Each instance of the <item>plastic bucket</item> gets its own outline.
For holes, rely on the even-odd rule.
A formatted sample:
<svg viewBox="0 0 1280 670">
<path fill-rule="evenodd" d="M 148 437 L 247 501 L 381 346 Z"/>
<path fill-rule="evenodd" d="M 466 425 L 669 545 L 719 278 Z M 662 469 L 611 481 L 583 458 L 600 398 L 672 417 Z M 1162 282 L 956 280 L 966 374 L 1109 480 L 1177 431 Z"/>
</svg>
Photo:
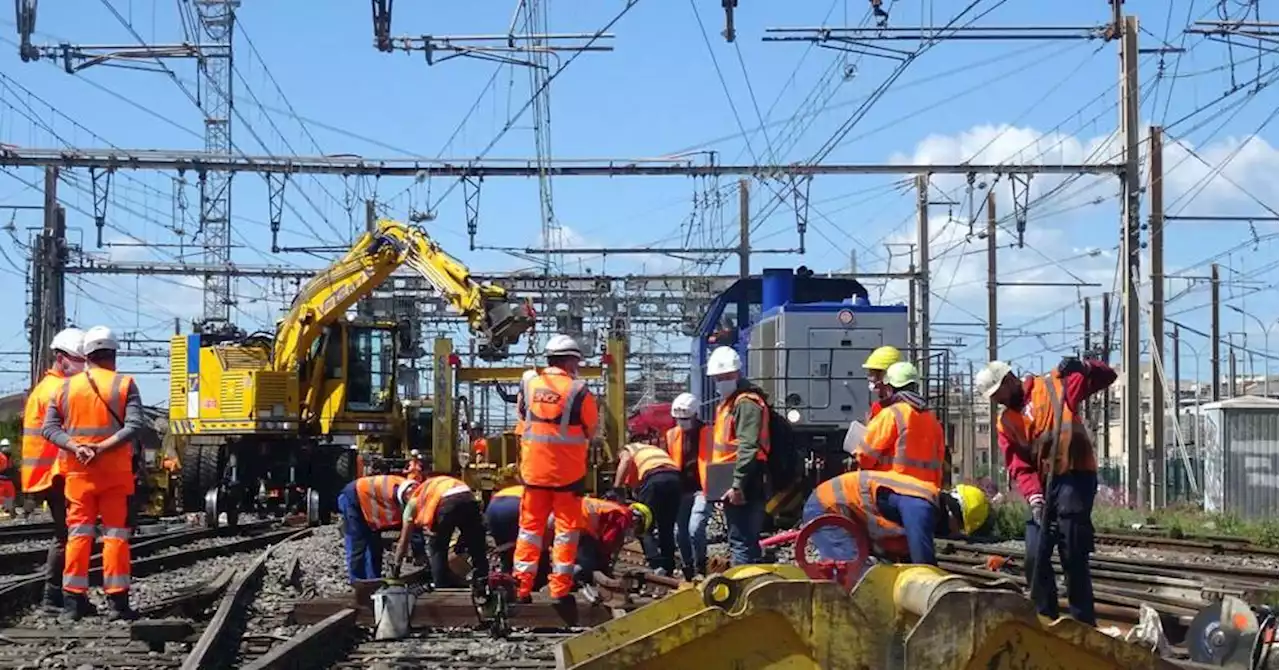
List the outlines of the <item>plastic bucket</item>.
<svg viewBox="0 0 1280 670">
<path fill-rule="evenodd" d="M 384 587 L 372 595 L 372 600 L 376 627 L 375 640 L 398 640 L 409 636 L 412 611 L 417 597 L 402 585 Z"/>
</svg>

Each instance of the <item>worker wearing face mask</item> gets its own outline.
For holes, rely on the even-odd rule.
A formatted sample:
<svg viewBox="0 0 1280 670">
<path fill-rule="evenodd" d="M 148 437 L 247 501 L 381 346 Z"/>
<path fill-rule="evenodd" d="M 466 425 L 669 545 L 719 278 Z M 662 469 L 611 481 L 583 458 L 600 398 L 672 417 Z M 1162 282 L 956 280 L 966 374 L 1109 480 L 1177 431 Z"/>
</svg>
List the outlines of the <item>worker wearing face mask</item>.
<svg viewBox="0 0 1280 670">
<path fill-rule="evenodd" d="M 676 540 L 682 559 L 684 577 L 689 581 L 699 574 L 706 575 L 707 549 L 706 529 L 710 515 L 703 489 L 706 469 L 711 457 L 713 440 L 711 428 L 697 416 L 698 400 L 692 393 L 682 393 L 674 399 L 670 411 L 677 425 L 666 432 L 666 442 L 669 454 L 679 469 L 681 482 L 681 497 L 676 519 Z"/>
<path fill-rule="evenodd" d="M 867 417 L 868 422 L 876 417 L 886 402 L 894 394 L 894 389 L 885 383 L 885 374 L 892 365 L 901 361 L 902 357 L 900 352 L 897 348 L 890 346 L 882 346 L 872 351 L 862 366 L 866 372 L 871 399 L 870 410 Z"/>
<path fill-rule="evenodd" d="M 737 351 L 730 347 L 718 347 L 710 354 L 706 367 L 706 374 L 713 378 L 719 399 L 713 430 L 712 464 L 735 463 L 731 487 L 722 497 L 732 560 L 733 566 L 758 563 L 762 559 L 759 537 L 764 521 L 765 494 L 763 479 L 769 446 L 769 413 L 762 393 L 741 376 L 742 361 Z"/>
</svg>

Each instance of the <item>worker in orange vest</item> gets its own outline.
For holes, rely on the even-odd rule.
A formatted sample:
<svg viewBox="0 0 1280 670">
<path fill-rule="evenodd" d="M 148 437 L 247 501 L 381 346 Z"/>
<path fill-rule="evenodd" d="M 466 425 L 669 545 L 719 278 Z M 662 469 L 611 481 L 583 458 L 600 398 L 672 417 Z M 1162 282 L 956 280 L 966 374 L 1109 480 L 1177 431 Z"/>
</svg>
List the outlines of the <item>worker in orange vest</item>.
<svg viewBox="0 0 1280 670">
<path fill-rule="evenodd" d="M 420 451 L 416 449 L 410 451 L 410 456 L 404 472 L 405 478 L 421 483 L 424 479 L 424 474 Z"/>
<path fill-rule="evenodd" d="M 892 346 L 882 346 L 877 348 L 868 356 L 863 365 L 868 381 L 868 387 L 871 397 L 870 409 L 867 416 L 868 422 L 877 416 L 893 392 L 892 388 L 884 382 L 885 375 L 889 367 L 903 360 L 900 351 Z"/>
<path fill-rule="evenodd" d="M 595 570 L 611 576 L 613 565 L 627 540 L 632 537 L 643 537 L 653 528 L 654 517 L 649 507 L 642 503 L 633 503 L 628 506 L 613 501 L 586 496 L 582 500 L 583 522 L 581 529 L 583 533 L 575 559 L 575 572 L 580 583 L 591 583 Z"/>
<path fill-rule="evenodd" d="M 66 328 L 56 334 L 50 344 L 55 362 L 27 397 L 23 417 L 22 458 L 21 463 L 21 488 L 25 495 L 43 496 L 54 522 L 54 542 L 50 546 L 46 563 L 46 580 L 41 607 L 49 614 L 61 613 L 64 603 L 62 585 L 67 540 L 66 505 L 63 474 L 65 470 L 64 453 L 58 446 L 44 438 L 42 432 L 49 405 L 67 378 L 82 371 L 85 364 L 83 353 L 84 332 L 78 328 Z"/>
<path fill-rule="evenodd" d="M 717 407 L 713 433 L 713 447 L 710 464 L 734 463 L 731 488 L 721 497 L 728 535 L 733 566 L 759 563 L 762 558 L 759 536 L 763 526 L 766 500 L 763 478 L 770 446 L 768 407 L 760 390 L 741 375 L 742 362 L 737 350 L 723 345 L 715 349 L 708 358 L 706 372 L 714 381 L 716 390 L 721 399 Z"/>
<path fill-rule="evenodd" d="M 404 506 L 403 526 L 406 531 L 419 528 L 431 534 L 427 547 L 433 584 L 438 588 L 456 587 L 448 566 L 449 550 L 455 531 L 460 535 L 459 541 L 466 550 L 472 567 L 470 578 L 472 589 L 483 590 L 489 570 L 484 522 L 479 503 L 471 489 L 459 479 L 441 475 L 431 475 L 419 486 Z M 398 575 L 399 567 L 408 548 L 410 533 L 403 531 L 395 553 L 394 574 Z"/>
<path fill-rule="evenodd" d="M 417 483 L 400 475 L 373 475 L 359 478 L 347 484 L 340 492 L 337 499 L 337 508 L 343 519 L 344 540 L 349 580 L 353 583 L 358 580 L 379 579 L 382 575 L 383 548 L 381 538 L 382 531 L 401 527 L 405 504 Z"/>
<path fill-rule="evenodd" d="M 551 549 L 552 570 L 549 579 L 551 596 L 562 605 L 572 604 L 573 570 L 576 558 L 579 531 L 583 525 L 582 497 L 587 474 L 589 441 L 597 430 L 598 414 L 595 397 L 576 375 L 583 358 L 579 344 L 569 335 L 557 334 L 550 338 L 545 349 L 548 366 L 522 384 L 517 404 L 521 433 L 520 475 L 525 488 L 521 501 L 520 529 L 514 555 L 514 577 L 517 583 L 517 601 L 530 601 L 540 555 L 543 548 L 548 515 L 554 517 L 554 538 Z"/>
<path fill-rule="evenodd" d="M 488 447 L 488 442 L 484 435 L 483 428 L 476 426 L 471 429 L 470 433 L 472 441 L 471 444 L 472 450 L 477 462 L 489 462 Z"/>
<path fill-rule="evenodd" d="M 679 468 L 681 484 L 681 496 L 676 521 L 676 540 L 680 550 L 685 578 L 690 581 L 698 574 L 706 575 L 707 547 L 706 530 L 710 515 L 703 489 L 707 465 L 710 461 L 713 443 L 711 428 L 697 416 L 698 399 L 690 393 L 682 393 L 673 400 L 670 412 L 677 425 L 666 432 L 665 440 L 669 454 Z"/>
<path fill-rule="evenodd" d="M 623 500 L 622 492 L 629 488 L 635 491 L 635 498 L 652 512 L 655 521 L 648 526 L 657 533 L 656 543 L 652 532 L 641 533 L 639 537 L 650 568 L 671 576 L 675 570 L 675 525 L 680 503 L 681 479 L 677 464 L 663 448 L 643 443 L 629 443 L 621 449 L 615 475 L 613 500 Z"/>
<path fill-rule="evenodd" d="M 129 605 L 130 575 L 128 500 L 134 491 L 133 438 L 145 426 L 139 393 L 132 377 L 115 372 L 118 344 L 111 330 L 100 325 L 85 332 L 83 349 L 87 364 L 86 370 L 66 379 L 48 408 L 42 435 L 74 456 L 65 459 L 68 539 L 63 579 L 64 601 L 63 621 L 75 621 L 88 614 L 87 599 L 89 566 L 97 520 L 101 517 L 103 529 L 103 587 L 110 605 L 109 619 L 136 619 L 136 614 Z"/>
<path fill-rule="evenodd" d="M 945 456 L 944 432 L 941 424 L 918 392 L 919 375 L 914 365 L 908 362 L 897 362 L 887 369 L 884 381 L 894 392 L 886 401 L 883 409 L 871 422 L 852 455 L 862 471 L 891 472 L 902 476 L 903 481 L 915 483 L 918 488 L 932 492 L 932 497 L 903 493 L 898 490 L 907 486 L 886 487 L 883 494 L 875 499 L 886 518 L 905 527 L 912 563 L 936 565 L 934 546 L 934 530 L 938 514 L 936 496 L 942 485 Z"/>
</svg>

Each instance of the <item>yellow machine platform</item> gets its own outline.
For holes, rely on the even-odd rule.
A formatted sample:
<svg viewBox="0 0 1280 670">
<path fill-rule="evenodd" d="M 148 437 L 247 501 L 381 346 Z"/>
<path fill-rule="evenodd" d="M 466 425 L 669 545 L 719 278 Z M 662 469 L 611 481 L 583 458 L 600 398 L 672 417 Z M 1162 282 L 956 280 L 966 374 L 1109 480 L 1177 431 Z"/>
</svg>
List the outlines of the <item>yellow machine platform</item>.
<svg viewBox="0 0 1280 670">
<path fill-rule="evenodd" d="M 1112 638 L 1072 619 L 1049 621 L 1038 617 L 1030 601 L 1016 592 L 973 588 L 965 581 L 934 567 L 881 565 L 870 568 L 850 593 L 833 581 L 809 579 L 797 566 L 742 566 L 706 580 L 700 587 L 678 591 L 659 601 L 561 643 L 555 652 L 560 670 L 649 669 L 817 670 L 822 669 L 879 670 L 918 669 L 941 670 L 1173 670 L 1174 665 L 1143 649 Z"/>
</svg>

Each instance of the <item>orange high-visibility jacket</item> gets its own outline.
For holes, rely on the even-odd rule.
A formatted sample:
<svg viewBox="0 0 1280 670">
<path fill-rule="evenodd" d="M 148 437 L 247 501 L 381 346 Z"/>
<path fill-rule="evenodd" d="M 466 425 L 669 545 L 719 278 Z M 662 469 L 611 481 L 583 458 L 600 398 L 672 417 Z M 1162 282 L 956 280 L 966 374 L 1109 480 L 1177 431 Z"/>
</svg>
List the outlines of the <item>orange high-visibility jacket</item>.
<svg viewBox="0 0 1280 670">
<path fill-rule="evenodd" d="M 102 368 L 92 367 L 65 380 L 55 397 L 64 432 L 86 443 L 98 443 L 106 440 L 123 427 L 120 422 L 124 420 L 129 389 L 134 385 L 133 377 Z M 97 455 L 86 464 L 74 458 L 63 459 L 66 477 L 103 477 L 109 480 L 124 479 L 133 482 L 133 451 L 130 445 L 123 444 Z"/>
<path fill-rule="evenodd" d="M 734 409 L 739 403 L 748 402 L 755 403 L 761 408 L 762 416 L 759 439 L 760 447 L 755 457 L 759 461 L 767 461 L 769 448 L 769 408 L 761 396 L 753 391 L 741 391 L 722 401 L 718 406 L 713 431 L 713 447 L 710 457 L 710 464 L 732 463 L 736 462 L 740 441 L 735 428 Z M 700 461 L 700 471 L 705 482 L 706 465 Z"/>
<path fill-rule="evenodd" d="M 21 489 L 26 492 L 37 492 L 50 488 L 53 478 L 62 472 L 63 451 L 42 436 L 42 430 L 49 404 L 53 401 L 64 381 L 65 377 L 60 370 L 50 369 L 30 393 L 27 399 L 23 415 L 23 425 L 21 467 Z"/>
<path fill-rule="evenodd" d="M 1039 442 L 1041 447 L 1038 457 L 1041 471 L 1047 471 L 1053 440 L 1046 437 L 1052 433 L 1057 413 L 1061 412 L 1060 444 L 1057 456 L 1056 472 L 1061 473 L 1071 470 L 1092 472 L 1098 469 L 1093 441 L 1083 421 L 1065 402 L 1065 386 L 1061 378 L 1054 372 L 1034 379 L 1028 405 L 1030 418 L 1027 437 L 1032 445 Z"/>
<path fill-rule="evenodd" d="M 698 482 L 700 487 L 705 487 L 706 467 L 710 461 L 713 445 L 711 425 L 701 424 L 698 430 L 698 452 L 696 456 Z M 670 456 L 676 464 L 677 468 L 683 469 L 686 445 L 685 430 L 677 426 L 668 430 L 666 434 L 666 440 Z"/>
<path fill-rule="evenodd" d="M 942 485 L 945 456 L 945 444 L 943 428 L 931 411 L 917 409 L 907 402 L 896 402 L 884 408 L 870 424 L 862 441 L 855 449 L 854 456 L 862 470 L 891 471 L 909 476 L 938 488 Z"/>
<path fill-rule="evenodd" d="M 881 516 L 876 505 L 877 491 L 882 487 L 900 494 L 925 499 L 936 505 L 940 488 L 925 483 L 913 477 L 890 471 L 877 471 L 861 470 L 840 475 L 821 484 L 815 490 L 815 495 L 825 511 L 845 516 L 851 519 L 862 521 L 866 527 L 869 539 L 886 552 L 896 554 L 909 553 L 906 543 L 905 532 L 902 526 Z"/>
<path fill-rule="evenodd" d="M 396 495 L 397 488 L 408 479 L 398 475 L 375 475 L 357 479 L 355 488 L 362 515 L 364 519 L 371 529 L 379 531 L 399 526 L 401 522 L 402 506 Z"/>
<path fill-rule="evenodd" d="M 414 523 L 430 531 L 434 526 L 438 509 L 443 500 L 452 495 L 472 492 L 465 483 L 458 479 L 446 476 L 432 476 L 420 485 L 414 493 L 416 509 L 414 516 Z"/>
<path fill-rule="evenodd" d="M 631 509 L 625 505 L 602 499 L 590 497 L 583 497 L 582 504 L 585 521 L 585 525 L 582 530 L 595 539 L 611 544 L 616 542 L 617 536 L 625 531 L 631 522 Z"/>
<path fill-rule="evenodd" d="M 598 418 L 595 400 L 584 381 L 575 379 L 558 368 L 549 367 L 523 385 L 518 410 L 522 418 L 520 472 L 524 485 L 551 488 L 568 487 L 586 478 L 589 440 L 595 431 Z"/>
<path fill-rule="evenodd" d="M 660 471 L 678 472 L 678 466 L 668 453 L 659 447 L 639 443 L 627 444 L 624 449 L 631 453 L 631 460 L 627 472 L 624 476 L 624 485 L 631 487 L 638 486 L 648 475 Z"/>
</svg>

